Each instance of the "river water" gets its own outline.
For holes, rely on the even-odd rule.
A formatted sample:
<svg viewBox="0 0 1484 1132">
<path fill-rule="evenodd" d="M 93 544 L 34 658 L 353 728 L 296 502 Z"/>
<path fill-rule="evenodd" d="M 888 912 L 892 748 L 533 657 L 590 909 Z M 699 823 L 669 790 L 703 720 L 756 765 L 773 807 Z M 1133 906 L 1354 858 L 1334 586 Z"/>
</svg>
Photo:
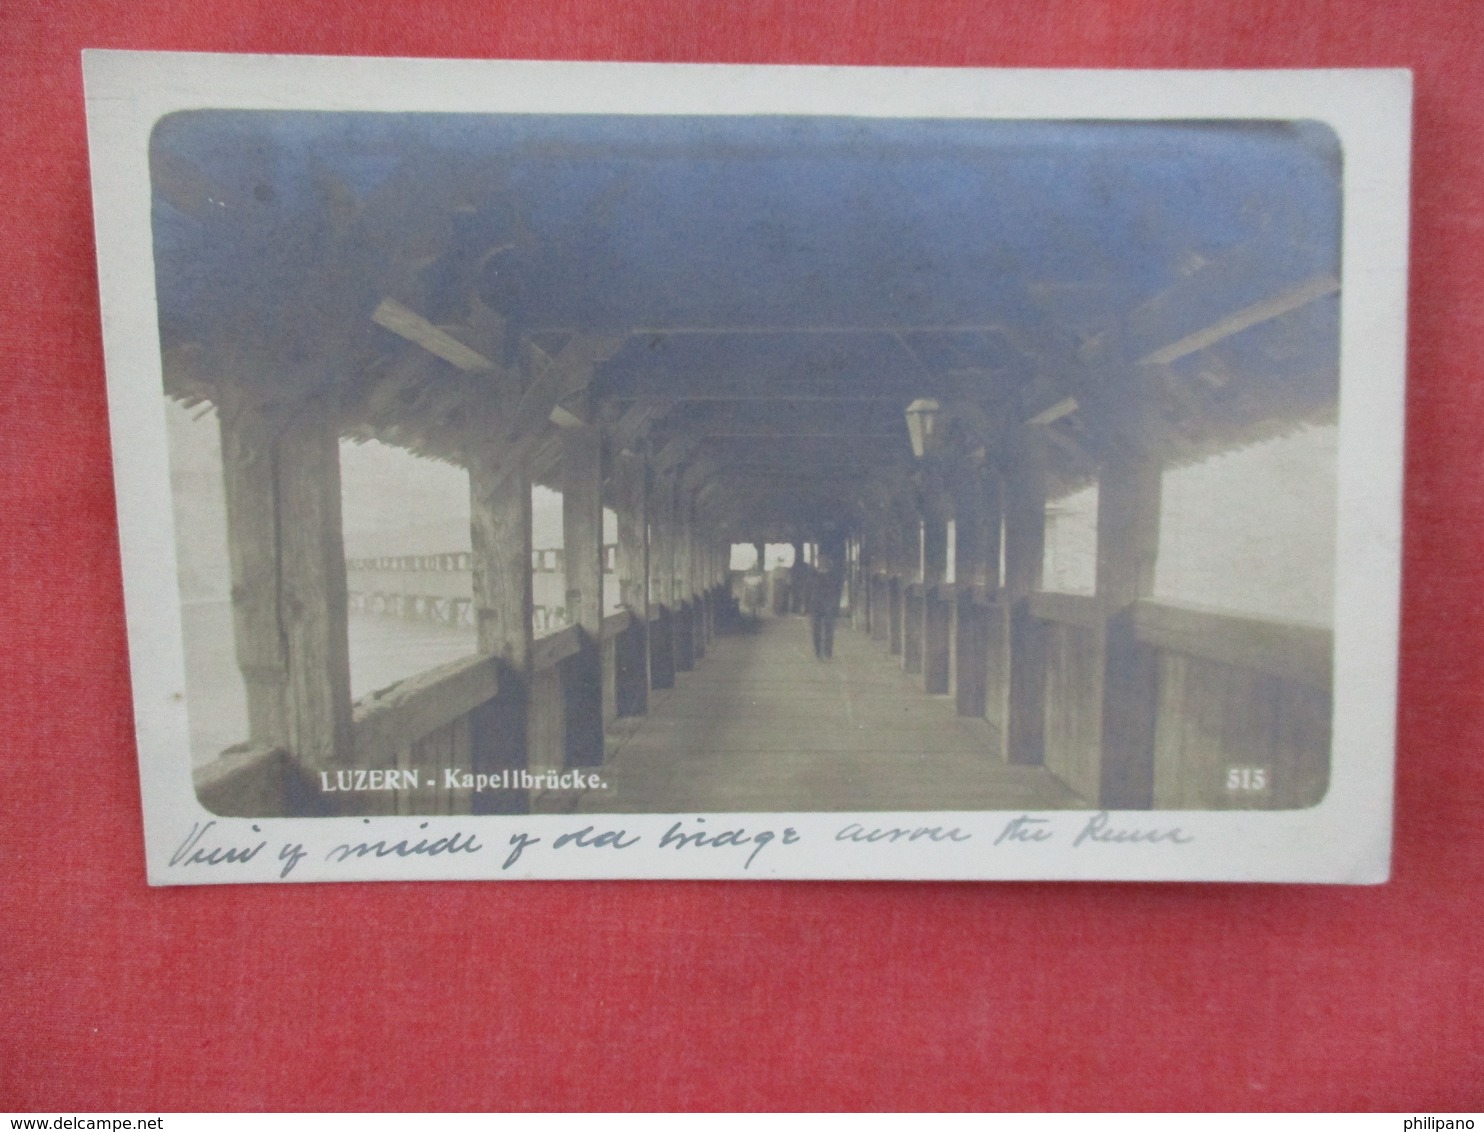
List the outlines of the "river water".
<svg viewBox="0 0 1484 1132">
<path fill-rule="evenodd" d="M 227 747 L 247 739 L 246 691 L 235 659 L 230 602 L 224 600 L 188 602 L 183 607 L 187 702 L 193 765 L 211 761 Z M 473 627 L 452 627 L 425 621 L 352 613 L 348 621 L 352 697 L 356 699 L 420 672 L 474 653 L 477 646 Z"/>
</svg>

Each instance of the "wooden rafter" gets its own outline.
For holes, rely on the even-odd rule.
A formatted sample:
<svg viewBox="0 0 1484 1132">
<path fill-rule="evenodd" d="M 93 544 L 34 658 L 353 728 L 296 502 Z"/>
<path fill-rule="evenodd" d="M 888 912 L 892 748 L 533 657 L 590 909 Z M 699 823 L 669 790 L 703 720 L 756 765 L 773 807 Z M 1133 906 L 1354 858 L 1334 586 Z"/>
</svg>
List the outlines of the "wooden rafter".
<svg viewBox="0 0 1484 1132">
<path fill-rule="evenodd" d="M 1176 341 L 1146 354 L 1138 359 L 1138 364 L 1163 366 L 1208 347 L 1241 331 L 1294 311 L 1318 299 L 1338 293 L 1341 284 L 1334 276 L 1325 275 L 1312 278 L 1225 316 L 1209 326 L 1188 334 Z"/>
<path fill-rule="evenodd" d="M 470 373 L 489 373 L 498 369 L 494 362 L 459 340 L 446 330 L 435 325 L 425 318 L 393 299 L 385 298 L 377 307 L 371 317 L 379 325 L 415 343 L 458 368 Z"/>
</svg>

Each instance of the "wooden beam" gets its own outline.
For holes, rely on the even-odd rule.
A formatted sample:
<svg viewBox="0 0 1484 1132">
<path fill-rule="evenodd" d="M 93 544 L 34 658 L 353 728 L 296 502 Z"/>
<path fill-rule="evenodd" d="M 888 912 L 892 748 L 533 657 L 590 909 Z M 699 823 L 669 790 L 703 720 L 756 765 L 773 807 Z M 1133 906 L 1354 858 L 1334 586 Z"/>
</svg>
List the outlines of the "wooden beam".
<svg viewBox="0 0 1484 1132">
<path fill-rule="evenodd" d="M 1054 422 L 1076 411 L 1079 406 L 1076 397 L 1064 397 L 1047 407 L 1032 415 L 1026 423 L 1034 425 L 1046 425 Z"/>
<path fill-rule="evenodd" d="M 1237 247 L 1197 269 L 1192 275 L 1132 311 L 1124 329 L 1126 357 L 1144 364 L 1167 364 L 1259 323 L 1272 319 L 1339 290 L 1339 281 L 1331 272 L 1317 271 L 1277 235 L 1264 235 Z M 1106 335 L 1091 345 L 1084 361 L 1107 356 L 1114 342 Z"/>
<path fill-rule="evenodd" d="M 674 687 L 675 665 L 673 619 L 674 604 L 675 486 L 671 477 L 655 475 L 649 494 L 651 539 L 649 554 L 650 583 L 649 600 L 652 620 L 650 646 L 651 688 L 661 689 Z"/>
<path fill-rule="evenodd" d="M 488 772 L 501 767 L 526 767 L 529 759 L 530 700 L 533 658 L 531 542 L 531 486 L 528 472 L 502 458 L 503 453 L 488 448 L 472 453 L 469 467 L 474 603 L 479 653 L 497 659 L 499 692 L 495 699 L 470 715 L 472 769 Z M 529 799 L 516 792 L 478 793 L 473 801 L 477 812 L 527 812 Z"/>
<path fill-rule="evenodd" d="M 669 403 L 646 401 L 631 404 L 624 408 L 609 430 L 610 441 L 616 450 L 637 454 L 647 431 L 652 422 L 664 417 L 671 410 Z"/>
<path fill-rule="evenodd" d="M 603 478 L 601 433 L 595 428 L 572 429 L 562 434 L 561 473 L 564 560 L 566 564 L 566 599 L 569 624 L 579 625 L 595 636 L 599 633 L 602 619 L 602 573 L 603 567 L 601 486 Z"/>
<path fill-rule="evenodd" d="M 858 434 L 848 433 L 809 436 L 695 437 L 696 446 L 707 455 L 723 462 L 757 463 L 778 462 L 790 463 L 801 460 L 824 462 L 844 460 L 862 461 L 879 464 L 906 457 L 911 450 L 904 430 L 900 435 L 891 434 L 881 443 L 873 443 Z"/>
<path fill-rule="evenodd" d="M 1168 345 L 1150 352 L 1138 359 L 1140 365 L 1165 365 L 1210 346 L 1243 330 L 1294 311 L 1318 299 L 1338 293 L 1341 284 L 1335 277 L 1326 275 L 1313 278 L 1228 315 L 1209 326 L 1193 332 Z"/>
<path fill-rule="evenodd" d="M 473 586 L 479 652 L 497 657 L 518 674 L 527 674 L 532 637 L 531 520 L 531 493 L 528 477 L 510 474 L 509 463 L 479 454 L 470 462 L 471 530 L 473 545 Z"/>
<path fill-rule="evenodd" d="M 905 441 L 906 431 L 901 406 L 888 403 L 866 402 L 859 405 L 784 401 L 695 403 L 687 406 L 675 418 L 676 426 L 705 437 L 760 437 L 899 436 Z"/>
<path fill-rule="evenodd" d="M 585 389 L 591 380 L 596 366 L 611 356 L 622 342 L 623 336 L 608 334 L 578 334 L 573 337 L 554 358 L 533 342 L 527 341 L 525 348 L 530 380 L 512 410 L 502 422 L 504 436 L 509 441 L 519 441 L 541 430 L 550 420 L 552 410 L 561 403 Z"/>
<path fill-rule="evenodd" d="M 857 326 L 843 325 L 787 326 L 780 325 L 758 326 L 701 325 L 635 328 L 631 333 L 638 337 L 701 335 L 699 336 L 749 336 L 780 337 L 802 335 L 858 335 L 890 337 L 900 335 L 940 334 L 957 336 L 1002 333 L 1005 329 L 1003 324 L 910 324 L 887 326 Z"/>
<path fill-rule="evenodd" d="M 954 616 L 953 650 L 955 705 L 959 716 L 985 717 L 989 692 L 990 618 L 999 615 L 976 600 L 979 593 L 992 592 L 998 587 L 1001 513 L 1000 482 L 998 476 L 981 467 L 966 470 L 954 483 L 955 515 L 955 579 L 958 586 Z"/>
<path fill-rule="evenodd" d="M 658 472 L 668 472 L 684 461 L 700 445 L 701 437 L 688 433 L 681 433 L 670 438 L 655 455 L 652 462 Z"/>
<path fill-rule="evenodd" d="M 387 329 L 415 343 L 465 372 L 484 373 L 494 372 L 498 368 L 494 362 L 430 321 L 391 298 L 384 298 L 372 314 L 373 321 Z"/>
<path fill-rule="evenodd" d="M 674 498 L 672 537 L 673 566 L 671 607 L 675 613 L 673 628 L 675 639 L 675 667 L 677 671 L 690 671 L 695 667 L 694 608 L 693 576 L 694 530 L 693 497 L 677 477 L 673 484 Z"/>
<path fill-rule="evenodd" d="M 1105 463 L 1099 479 L 1097 527 L 1097 604 L 1104 618 L 1099 805 L 1112 809 L 1150 808 L 1154 797 L 1155 731 L 1158 706 L 1158 676 L 1155 650 L 1139 638 L 1134 619 L 1134 604 L 1152 593 L 1158 547 L 1162 473 L 1157 457 L 1148 452 L 1124 451 Z"/>
<path fill-rule="evenodd" d="M 684 489 L 693 493 L 698 492 L 707 485 L 715 482 L 715 477 L 722 467 L 715 461 L 703 457 L 688 464 L 680 475 L 680 480 Z"/>
<path fill-rule="evenodd" d="M 288 737 L 291 750 L 307 768 L 349 763 L 353 759 L 351 702 L 349 687 L 348 606 L 342 526 L 338 438 L 327 405 L 301 406 L 286 423 L 276 445 L 276 484 L 278 497 L 279 607 L 287 660 Z"/>
<path fill-rule="evenodd" d="M 637 456 L 622 454 L 616 458 L 618 541 L 616 565 L 619 581 L 621 603 L 634 615 L 634 623 L 616 644 L 616 703 L 619 716 L 644 715 L 648 708 L 649 674 L 649 540 L 648 473 L 644 461 Z"/>
<path fill-rule="evenodd" d="M 1044 555 L 1046 490 L 1046 455 L 1044 438 L 1038 428 L 1022 428 L 1014 439 L 1009 464 L 1004 471 L 1005 499 L 1005 573 L 1004 586 L 1013 600 L 1026 597 L 1040 588 Z"/>
<path fill-rule="evenodd" d="M 1031 594 L 1040 588 L 1044 557 L 1046 493 L 1045 443 L 1038 426 L 1025 426 L 1016 433 L 1011 450 L 1012 463 L 1006 470 L 1005 536 L 1006 596 L 1009 602 L 1009 631 L 1004 636 L 1007 654 L 999 662 L 1009 674 L 1005 733 L 1006 759 L 1013 764 L 1038 765 L 1044 763 L 1045 641 L 1041 627 L 1029 608 Z"/>
<path fill-rule="evenodd" d="M 615 510 L 618 522 L 617 570 L 621 603 L 642 622 L 647 622 L 649 599 L 648 579 L 650 550 L 648 532 L 650 510 L 647 468 L 641 457 L 621 453 L 615 460 L 614 476 L 617 485 Z"/>
<path fill-rule="evenodd" d="M 646 378 L 604 394 L 617 401 L 652 400 L 662 398 L 679 403 L 698 402 L 880 402 L 894 404 L 908 402 L 918 387 L 883 388 L 866 381 L 850 384 L 813 384 L 806 386 L 769 387 L 759 381 L 727 388 L 706 389 L 687 386 L 684 382 L 672 379 L 662 381 Z"/>
<path fill-rule="evenodd" d="M 565 406 L 559 404 L 553 407 L 549 415 L 549 420 L 558 427 L 564 429 L 572 429 L 586 427 L 590 422 L 584 417 L 580 416 Z"/>
<path fill-rule="evenodd" d="M 277 434 L 282 425 L 257 411 L 223 406 L 219 416 L 225 495 L 235 654 L 246 692 L 250 741 L 268 747 L 289 745 L 289 732 L 286 696 L 288 673 L 286 644 L 280 618 L 280 595 L 277 473 L 276 464 Z"/>
<path fill-rule="evenodd" d="M 563 671 L 564 727 L 566 763 L 570 766 L 600 766 L 604 757 L 602 663 L 603 578 L 602 437 L 597 428 L 576 428 L 563 433 L 561 468 L 563 533 L 568 623 L 582 632 L 582 649 Z"/>
<path fill-rule="evenodd" d="M 843 422 L 836 424 L 824 424 L 801 426 L 785 426 L 775 429 L 751 427 L 728 428 L 724 426 L 708 429 L 704 434 L 704 441 L 725 440 L 767 441 L 778 440 L 800 440 L 811 441 L 841 439 L 874 445 L 900 444 L 906 446 L 909 440 L 905 431 L 860 431 Z"/>
<path fill-rule="evenodd" d="M 1104 462 L 1098 483 L 1096 593 L 1103 609 L 1110 614 L 1152 594 L 1159 539 L 1162 469 L 1157 458 L 1147 453 L 1123 452 Z"/>
</svg>

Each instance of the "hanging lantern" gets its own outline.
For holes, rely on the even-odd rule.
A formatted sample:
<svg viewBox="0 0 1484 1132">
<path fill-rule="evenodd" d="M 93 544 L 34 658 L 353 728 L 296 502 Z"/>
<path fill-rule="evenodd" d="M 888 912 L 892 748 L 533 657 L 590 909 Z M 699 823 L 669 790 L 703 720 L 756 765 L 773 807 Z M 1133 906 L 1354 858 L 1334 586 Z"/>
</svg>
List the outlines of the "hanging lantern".
<svg viewBox="0 0 1484 1132">
<path fill-rule="evenodd" d="M 919 459 L 936 450 L 939 438 L 941 407 L 937 399 L 921 398 L 910 403 L 905 412 L 909 436 L 914 456 Z"/>
</svg>

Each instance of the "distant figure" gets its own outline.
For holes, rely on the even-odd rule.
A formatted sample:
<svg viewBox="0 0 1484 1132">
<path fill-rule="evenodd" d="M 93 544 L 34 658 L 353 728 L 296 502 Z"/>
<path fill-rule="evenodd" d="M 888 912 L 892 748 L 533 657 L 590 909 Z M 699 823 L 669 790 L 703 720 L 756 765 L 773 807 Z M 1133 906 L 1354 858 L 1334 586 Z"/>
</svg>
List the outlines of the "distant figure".
<svg viewBox="0 0 1484 1132">
<path fill-rule="evenodd" d="M 843 579 L 831 558 L 820 555 L 816 568 L 811 572 L 808 602 L 810 613 L 814 650 L 817 659 L 826 660 L 832 658 L 835 620 L 838 614 L 842 591 Z"/>
<path fill-rule="evenodd" d="M 783 616 L 789 612 L 790 600 L 790 572 L 788 568 L 778 564 L 773 569 L 770 576 L 771 599 L 772 611 L 775 616 Z"/>
<path fill-rule="evenodd" d="M 750 616 L 754 619 L 758 619 L 764 604 L 764 595 L 766 587 L 766 580 L 760 565 L 755 570 L 747 572 L 743 580 L 743 604 Z"/>
<path fill-rule="evenodd" d="M 790 591 L 791 595 L 790 612 L 808 614 L 810 597 L 812 590 L 812 575 L 815 573 L 803 559 L 801 548 L 796 546 L 796 557 L 790 569 Z"/>
</svg>

